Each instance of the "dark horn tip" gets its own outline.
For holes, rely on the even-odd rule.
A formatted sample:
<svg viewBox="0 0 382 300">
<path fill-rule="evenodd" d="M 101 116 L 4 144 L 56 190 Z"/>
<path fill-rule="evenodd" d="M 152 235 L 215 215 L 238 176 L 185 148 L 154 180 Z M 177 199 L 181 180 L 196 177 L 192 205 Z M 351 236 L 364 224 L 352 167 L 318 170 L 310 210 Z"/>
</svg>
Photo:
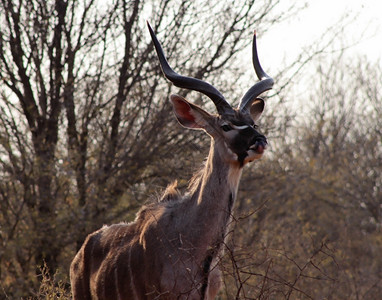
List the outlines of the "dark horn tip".
<svg viewBox="0 0 382 300">
<path fill-rule="evenodd" d="M 191 90 L 199 91 L 209 97 L 214 103 L 219 113 L 219 114 L 223 114 L 228 113 L 233 111 L 232 107 L 228 103 L 220 92 L 214 87 L 210 84 L 202 80 L 195 78 L 183 76 L 177 73 L 172 69 L 168 63 L 161 45 L 156 36 L 148 21 L 147 20 L 148 29 L 149 29 L 153 44 L 157 53 L 162 71 L 165 77 L 169 80 L 176 86 L 181 88 L 185 88 Z"/>
<path fill-rule="evenodd" d="M 146 21 L 151 37 L 154 33 L 153 30 L 151 26 L 151 25 L 147 19 Z"/>
</svg>

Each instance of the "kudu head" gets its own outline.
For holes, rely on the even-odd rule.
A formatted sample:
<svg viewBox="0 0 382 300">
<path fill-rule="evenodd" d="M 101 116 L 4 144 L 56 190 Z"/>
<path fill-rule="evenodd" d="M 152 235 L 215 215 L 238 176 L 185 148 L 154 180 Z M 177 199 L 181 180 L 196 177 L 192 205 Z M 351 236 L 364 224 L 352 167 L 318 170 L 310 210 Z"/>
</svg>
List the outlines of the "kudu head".
<svg viewBox="0 0 382 300">
<path fill-rule="evenodd" d="M 264 107 L 264 100 L 258 97 L 260 94 L 272 88 L 274 81 L 263 70 L 258 59 L 256 43 L 256 31 L 253 40 L 253 63 L 256 74 L 260 81 L 253 85 L 243 96 L 237 108 L 233 108 L 225 99 L 223 95 L 214 87 L 210 84 L 197 78 L 186 77 L 178 74 L 170 67 L 165 56 L 162 48 L 149 23 L 147 23 L 160 63 L 163 72 L 166 78 L 172 82 L 175 86 L 200 92 L 209 97 L 214 103 L 217 109 L 218 115 L 212 115 L 201 108 L 178 95 L 171 95 L 171 99 L 177 119 L 184 127 L 195 129 L 204 129 L 218 144 L 219 150 L 227 161 L 238 164 L 242 166 L 246 163 L 252 161 L 261 157 L 266 147 L 267 143 L 265 136 L 259 133 L 255 123 L 263 111 Z"/>
</svg>

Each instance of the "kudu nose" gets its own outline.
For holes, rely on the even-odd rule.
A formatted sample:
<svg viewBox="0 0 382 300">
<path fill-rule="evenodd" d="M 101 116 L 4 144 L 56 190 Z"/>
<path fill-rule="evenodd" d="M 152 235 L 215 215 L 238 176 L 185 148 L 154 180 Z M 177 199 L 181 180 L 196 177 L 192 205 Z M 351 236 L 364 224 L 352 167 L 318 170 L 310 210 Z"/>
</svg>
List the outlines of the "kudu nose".
<svg viewBox="0 0 382 300">
<path fill-rule="evenodd" d="M 267 140 L 265 136 L 261 134 L 257 134 L 252 140 L 252 142 L 250 146 L 250 149 L 254 150 L 257 153 L 262 154 L 266 148 L 267 146 Z"/>
</svg>

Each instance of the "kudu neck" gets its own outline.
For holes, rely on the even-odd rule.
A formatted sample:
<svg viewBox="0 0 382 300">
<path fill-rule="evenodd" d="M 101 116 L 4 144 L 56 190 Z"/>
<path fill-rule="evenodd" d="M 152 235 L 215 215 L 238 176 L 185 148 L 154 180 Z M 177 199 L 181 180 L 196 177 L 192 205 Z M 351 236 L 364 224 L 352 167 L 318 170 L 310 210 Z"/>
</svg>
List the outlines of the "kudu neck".
<svg viewBox="0 0 382 300">
<path fill-rule="evenodd" d="M 210 207 L 215 206 L 225 206 L 228 200 L 233 202 L 236 196 L 242 170 L 239 163 L 233 162 L 228 159 L 229 155 L 227 152 L 226 145 L 222 142 L 216 141 L 212 138 L 208 157 L 203 168 L 200 172 L 197 179 L 192 185 L 192 197 L 196 200 L 198 205 L 205 205 Z"/>
<path fill-rule="evenodd" d="M 241 173 L 241 169 L 238 164 L 230 164 L 219 147 L 224 147 L 224 145 L 220 145 L 212 140 L 209 154 L 204 166 L 196 176 L 191 184 L 190 196 L 189 200 L 191 205 L 189 209 L 189 222 L 197 233 L 197 238 L 191 242 L 199 249 L 203 249 L 221 244 L 226 237 L 227 227 L 230 223 L 232 211 L 236 196 Z"/>
</svg>

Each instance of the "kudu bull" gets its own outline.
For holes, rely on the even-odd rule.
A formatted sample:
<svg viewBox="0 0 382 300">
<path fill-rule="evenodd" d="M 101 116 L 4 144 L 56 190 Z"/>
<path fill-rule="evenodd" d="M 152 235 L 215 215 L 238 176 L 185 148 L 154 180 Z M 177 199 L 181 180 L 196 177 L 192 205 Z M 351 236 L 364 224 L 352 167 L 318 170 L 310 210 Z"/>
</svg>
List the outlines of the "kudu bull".
<svg viewBox="0 0 382 300">
<path fill-rule="evenodd" d="M 236 108 L 231 107 L 220 92 L 210 84 L 201 80 L 179 75 L 169 66 L 161 46 L 149 24 L 149 30 L 165 77 L 178 87 L 201 92 L 210 98 L 216 106 L 218 115 L 210 114 L 198 106 L 177 95 L 171 95 L 170 99 L 176 116 L 180 124 L 187 128 L 204 130 L 212 138 L 209 154 L 203 167 L 192 179 L 186 193 L 182 196 L 176 189 L 176 184 L 172 184 L 166 189 L 161 201 L 143 207 L 138 213 L 134 222 L 105 226 L 88 236 L 71 264 L 70 273 L 73 295 L 73 299 L 214 299 L 221 284 L 221 276 L 218 263 L 223 251 L 224 242 L 231 218 L 242 169 L 245 164 L 261 157 L 267 144 L 266 138 L 256 130 L 255 122 L 263 112 L 264 102 L 259 95 L 273 87 L 273 79 L 264 72 L 259 62 L 256 46 L 256 35 L 253 39 L 253 66 L 260 81 L 247 91 Z"/>
</svg>

